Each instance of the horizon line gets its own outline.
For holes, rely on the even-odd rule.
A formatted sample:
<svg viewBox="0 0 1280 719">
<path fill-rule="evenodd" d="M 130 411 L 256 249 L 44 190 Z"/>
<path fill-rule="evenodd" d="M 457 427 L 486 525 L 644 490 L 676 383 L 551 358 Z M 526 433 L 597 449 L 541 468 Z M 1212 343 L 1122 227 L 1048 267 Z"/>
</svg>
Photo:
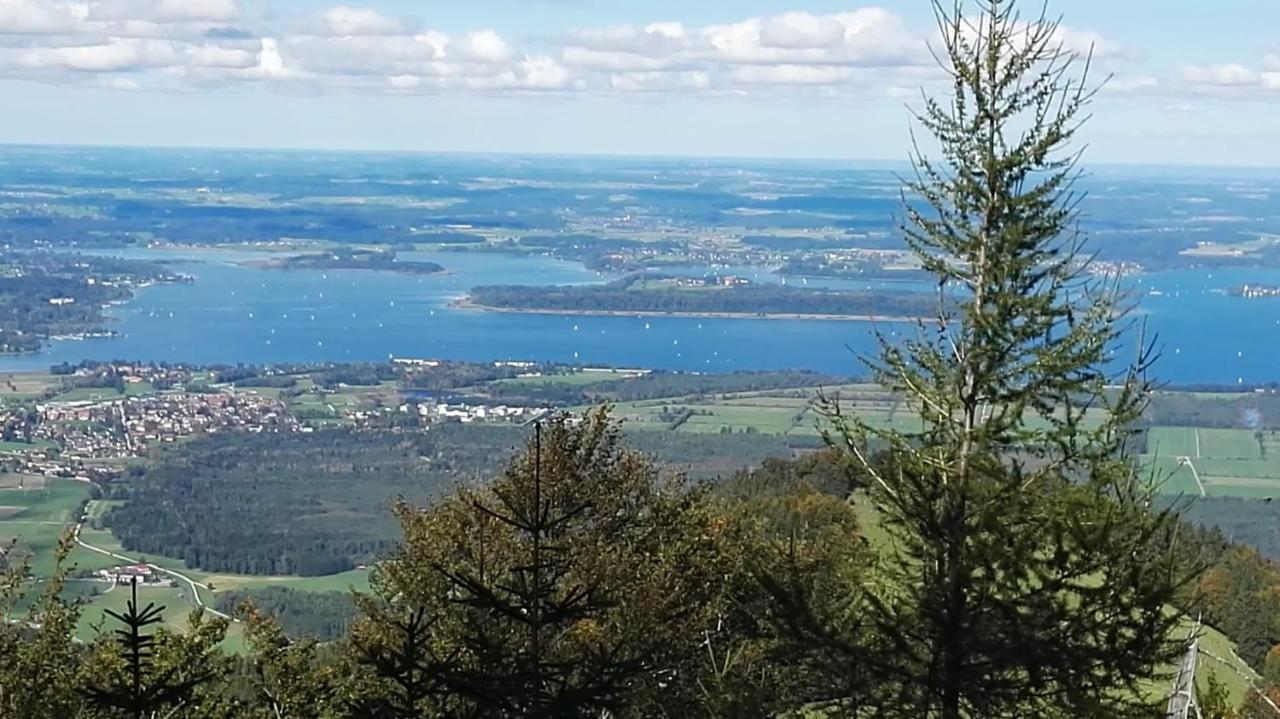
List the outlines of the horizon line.
<svg viewBox="0 0 1280 719">
<path fill-rule="evenodd" d="M 384 149 L 349 147 L 294 147 L 259 145 L 201 145 L 179 144 L 87 143 L 0 141 L 0 150 L 23 148 L 38 149 L 87 149 L 224 152 L 356 155 L 407 155 L 473 157 L 511 157 L 622 160 L 744 161 L 778 163 L 794 162 L 804 163 L 888 165 L 909 167 L 912 160 L 853 156 L 825 157 L 793 155 L 777 155 L 616 152 L 563 152 L 519 150 Z M 1082 167 L 1149 169 L 1280 171 L 1280 164 L 1152 163 L 1150 162 L 1113 161 L 1081 162 Z"/>
</svg>

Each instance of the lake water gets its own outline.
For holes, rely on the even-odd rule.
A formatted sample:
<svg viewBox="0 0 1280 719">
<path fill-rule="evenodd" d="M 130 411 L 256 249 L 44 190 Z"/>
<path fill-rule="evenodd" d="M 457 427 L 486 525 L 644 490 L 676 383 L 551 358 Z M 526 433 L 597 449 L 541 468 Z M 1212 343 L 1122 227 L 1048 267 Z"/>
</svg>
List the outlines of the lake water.
<svg viewBox="0 0 1280 719">
<path fill-rule="evenodd" d="M 450 273 L 426 277 L 367 271 L 286 271 L 249 268 L 235 263 L 262 255 L 240 250 L 169 252 L 131 250 L 110 253 L 135 258 L 181 260 L 174 269 L 197 276 L 196 284 L 159 286 L 140 291 L 134 301 L 110 309 L 119 338 L 52 342 L 40 353 L 0 358 L 0 371 L 43 369 L 60 362 L 93 359 L 168 360 L 200 364 L 335 361 L 381 361 L 393 356 L 473 360 L 532 360 L 705 371 L 725 371 L 790 367 L 849 373 L 861 370 L 853 353 L 871 351 L 875 346 L 867 323 L 741 319 L 598 317 L 504 314 L 451 309 L 449 303 L 480 284 L 569 284 L 607 281 L 613 277 L 549 258 L 465 253 L 403 253 L 402 257 L 440 262 Z M 1170 382 L 1254 383 L 1280 379 L 1280 300 L 1247 300 L 1226 294 L 1226 290 L 1247 282 L 1280 285 L 1280 269 L 1251 269 L 1209 273 L 1192 271 L 1157 273 L 1134 279 L 1149 326 L 1165 349 L 1156 374 Z M 866 287 L 866 283 L 826 282 L 847 287 Z"/>
</svg>

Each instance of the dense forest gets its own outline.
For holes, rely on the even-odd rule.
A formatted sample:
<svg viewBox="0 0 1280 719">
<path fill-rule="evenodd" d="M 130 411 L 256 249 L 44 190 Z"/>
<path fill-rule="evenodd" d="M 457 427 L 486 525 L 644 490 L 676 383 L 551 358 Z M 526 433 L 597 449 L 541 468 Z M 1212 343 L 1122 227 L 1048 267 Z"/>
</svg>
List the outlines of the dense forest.
<svg viewBox="0 0 1280 719">
<path fill-rule="evenodd" d="M 326 642 L 337 640 L 345 635 L 352 621 L 358 613 L 351 594 L 342 592 L 321 592 L 301 591 L 284 587 L 261 587 L 217 592 L 214 607 L 227 614 L 233 614 L 246 603 L 252 604 L 259 611 L 276 619 L 286 634 L 295 638 L 311 637 Z"/>
<path fill-rule="evenodd" d="M 500 460 L 527 437 L 529 430 L 511 426 L 441 424 L 423 432 L 329 430 L 306 434 L 217 434 L 200 437 L 153 460 L 143 473 L 111 488 L 112 495 L 128 499 L 105 520 L 128 551 L 178 558 L 191 568 L 249 574 L 323 575 L 341 572 L 381 556 L 395 544 L 396 524 L 388 508 L 396 497 L 424 503 L 459 482 L 469 482 L 496 469 Z M 775 456 L 820 446 L 819 438 L 746 435 L 679 435 L 638 431 L 629 439 L 635 448 L 695 477 L 715 477 Z"/>
<path fill-rule="evenodd" d="M 898 317 L 921 317 L 937 309 L 937 299 L 928 293 L 889 291 L 842 291 L 799 288 L 781 285 L 759 285 L 689 289 L 673 286 L 667 287 L 637 286 L 646 276 L 636 275 L 603 285 L 579 286 L 482 286 L 471 289 L 470 301 L 478 306 L 497 309 L 580 312 L 720 313 L 754 315 L 808 315 Z"/>
<path fill-rule="evenodd" d="M 1220 388 L 1218 396 L 1163 392 L 1154 395 L 1145 418 L 1151 425 L 1232 428 L 1244 428 L 1260 430 L 1280 430 L 1280 396 L 1272 391 L 1241 395 L 1238 388 L 1232 388 L 1225 393 Z"/>
<path fill-rule="evenodd" d="M 109 514 L 106 521 L 128 551 L 176 557 L 192 568 L 239 573 L 321 575 L 346 571 L 387 551 L 392 546 L 396 529 L 388 511 L 389 499 L 400 496 L 424 503 L 454 483 L 494 468 L 494 458 L 511 444 L 483 445 L 451 439 L 447 430 L 413 435 L 368 433 L 357 436 L 349 431 L 335 430 L 307 434 L 207 435 L 160 459 L 126 490 L 129 502 Z"/>
<path fill-rule="evenodd" d="M 1191 500 L 1176 500 L 1186 520 L 1198 526 L 1219 532 L 1226 541 L 1256 549 L 1260 554 L 1273 561 L 1280 562 L 1280 504 L 1269 500 L 1232 497 L 1198 497 Z"/>
</svg>

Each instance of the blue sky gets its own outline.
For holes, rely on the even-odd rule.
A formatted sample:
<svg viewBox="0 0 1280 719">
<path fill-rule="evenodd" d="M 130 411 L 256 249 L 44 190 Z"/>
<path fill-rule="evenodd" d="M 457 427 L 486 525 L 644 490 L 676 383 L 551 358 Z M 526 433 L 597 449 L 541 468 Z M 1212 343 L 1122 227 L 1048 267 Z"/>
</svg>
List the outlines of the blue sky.
<svg viewBox="0 0 1280 719">
<path fill-rule="evenodd" d="M 898 159 L 906 155 L 908 107 L 919 88 L 941 89 L 925 49 L 933 31 L 928 0 L 732 0 L 365 0 L 0 0 L 0 90 L 6 99 L 0 142 L 471 151 Z M 1056 0 L 1050 8 L 1064 15 L 1064 41 L 1070 48 L 1094 47 L 1100 70 L 1114 75 L 1086 133 L 1094 163 L 1280 165 L 1280 2 L 1257 0 Z"/>
</svg>

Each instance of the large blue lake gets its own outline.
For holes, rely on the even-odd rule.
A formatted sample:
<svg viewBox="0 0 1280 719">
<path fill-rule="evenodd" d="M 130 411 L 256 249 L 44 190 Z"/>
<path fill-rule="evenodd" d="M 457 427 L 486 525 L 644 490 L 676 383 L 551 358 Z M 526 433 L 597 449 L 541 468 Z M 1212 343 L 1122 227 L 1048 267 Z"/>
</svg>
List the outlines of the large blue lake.
<svg viewBox="0 0 1280 719">
<path fill-rule="evenodd" d="M 0 370 L 43 369 L 58 362 L 91 359 L 169 360 L 203 364 L 329 361 L 376 361 L 408 356 L 482 361 L 519 359 L 711 371 L 793 367 L 835 372 L 859 372 L 854 353 L 874 349 L 869 324 L 852 322 L 733 319 L 601 317 L 502 314 L 451 309 L 449 304 L 473 286 L 483 284 L 559 284 L 599 282 L 611 279 L 576 264 L 545 258 L 441 252 L 402 255 L 441 262 L 450 273 L 425 277 L 370 271 L 283 271 L 246 267 L 237 263 L 261 256 L 241 250 L 170 252 L 132 250 L 112 253 L 122 256 L 177 261 L 176 269 L 197 276 L 196 284 L 151 287 L 140 292 L 134 301 L 111 309 L 118 338 L 52 342 L 42 353 L 0 358 Z M 1157 375 L 1171 382 L 1253 383 L 1280 380 L 1280 300 L 1247 300 L 1227 294 L 1227 289 L 1248 282 L 1280 285 L 1280 269 L 1242 269 L 1222 272 L 1187 271 L 1148 274 L 1135 279 L 1145 317 L 1164 349 Z"/>
</svg>

